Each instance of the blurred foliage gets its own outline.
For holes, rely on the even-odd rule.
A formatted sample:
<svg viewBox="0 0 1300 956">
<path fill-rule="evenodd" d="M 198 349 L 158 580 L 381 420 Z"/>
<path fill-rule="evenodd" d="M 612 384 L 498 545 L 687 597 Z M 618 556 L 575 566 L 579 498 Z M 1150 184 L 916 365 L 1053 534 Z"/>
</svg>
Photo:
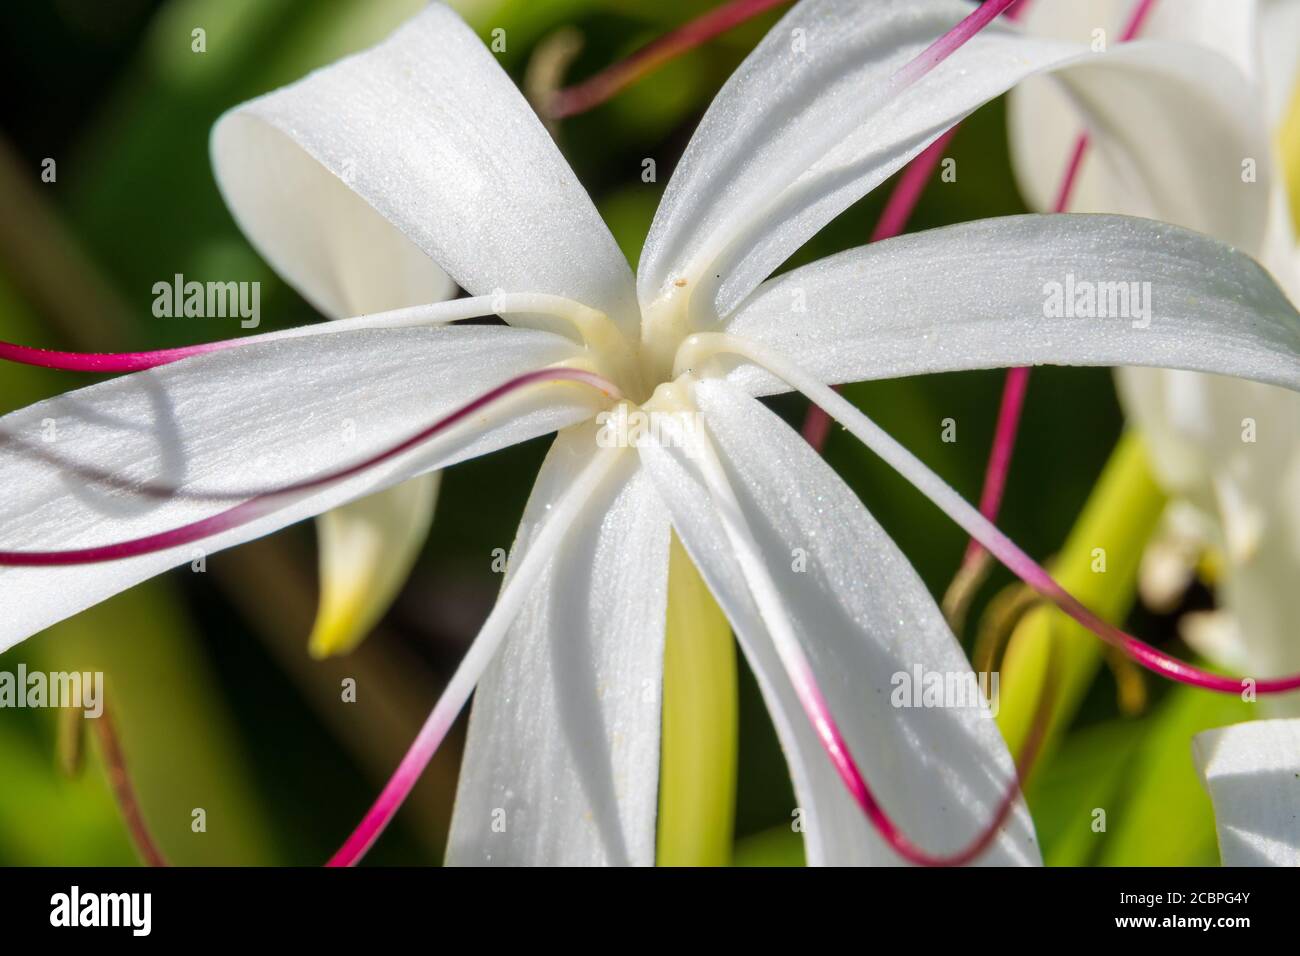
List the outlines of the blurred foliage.
<svg viewBox="0 0 1300 956">
<path fill-rule="evenodd" d="M 0 655 L 0 667 L 105 668 L 124 747 L 147 817 L 169 857 L 180 863 L 313 863 L 324 859 L 360 815 L 437 686 L 449 675 L 497 591 L 490 552 L 510 545 L 545 439 L 449 471 L 430 543 L 374 648 L 334 666 L 308 662 L 304 645 L 314 570 L 310 527 L 210 558 L 210 574 L 175 571 Z M 380 37 L 421 4 L 414 0 L 55 0 L 0 8 L 1 66 L 8 89 L 0 149 L 12 153 L 16 180 L 6 184 L 5 245 L 51 267 L 52 281 L 11 255 L 0 266 L 0 337 L 32 344 L 125 349 L 179 344 L 223 335 L 219 320 L 157 320 L 151 316 L 151 286 L 177 272 L 261 281 L 266 328 L 296 325 L 318 318 L 249 248 L 222 205 L 208 162 L 207 133 L 220 112 Z M 1197 692 L 1158 693 L 1152 711 L 1138 720 L 1118 718 L 1109 676 L 1103 672 L 1082 694 L 1078 714 L 1030 795 L 1047 859 L 1055 863 L 1214 862 L 1213 827 L 1190 765 L 1190 733 L 1234 718 L 1232 706 Z M 666 180 L 710 98 L 776 15 L 769 14 L 637 83 L 614 101 L 560 125 L 559 143 L 634 263 Z M 1108 374 L 1102 370 L 1036 369 L 1004 509 L 1004 528 L 1032 554 L 1048 556 L 1061 547 L 1119 435 L 1121 420 Z M 91 746 L 78 776 L 57 770 L 54 714 L 0 711 L 0 864 L 125 863 L 135 858 Z M 969 498 L 977 496 L 1002 386 L 1000 373 L 967 373 L 851 386 L 845 393 Z M 535 46 L 562 25 L 576 25 L 586 42 L 569 72 L 578 80 L 711 5 L 697 0 L 462 0 L 457 4 L 482 34 L 501 26 L 509 39 L 500 61 L 519 82 Z M 736 864 L 800 865 L 803 847 L 789 826 L 794 801 L 785 764 L 751 674 L 741 666 Z M 836 431 L 826 457 L 900 545 L 935 594 L 942 594 L 966 545 L 960 530 L 861 446 Z M 1002 108 L 996 103 L 967 120 L 952 145 L 957 181 L 930 184 L 916 212 L 912 228 L 1024 211 L 1010 178 Z M 436 862 L 454 789 L 457 737 L 432 767 L 418 804 L 375 849 L 375 862 Z M 798 264 L 866 241 L 889 186 L 850 208 L 793 259 Z M 0 376 L 0 400 L 10 409 L 88 380 L 7 367 Z M 364 671 L 375 710 L 337 715 L 328 701 L 340 666 Z M 259 571 L 271 559 L 293 572 L 294 588 Z M 803 415 L 803 402 L 789 396 L 773 403 L 792 423 Z M 1108 807 L 1108 832 L 1095 835 L 1087 825 L 1093 807 Z M 190 833 L 190 810 L 208 808 L 207 835 Z M 38 182 L 43 158 L 58 158 L 57 184 Z M 206 28 L 208 53 L 190 53 L 190 30 Z M 657 160 L 658 183 L 640 181 L 644 158 Z M 941 442 L 941 421 L 957 419 L 958 441 Z M 986 598 L 1011 580 L 999 571 L 983 591 Z M 1140 618 L 1160 638 L 1168 624 Z"/>
</svg>

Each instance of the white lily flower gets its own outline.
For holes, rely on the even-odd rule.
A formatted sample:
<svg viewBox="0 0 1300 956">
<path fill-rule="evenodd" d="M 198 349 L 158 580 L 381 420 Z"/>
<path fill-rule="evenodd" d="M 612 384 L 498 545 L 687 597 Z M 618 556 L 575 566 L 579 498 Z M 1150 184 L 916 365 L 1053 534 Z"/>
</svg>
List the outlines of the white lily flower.
<svg viewBox="0 0 1300 956">
<path fill-rule="evenodd" d="M 450 840 L 449 863 L 653 863 L 666 591 L 671 533 L 677 534 L 726 614 L 757 677 L 789 760 L 811 863 L 896 863 L 907 832 L 931 854 L 955 854 L 1010 805 L 980 862 L 1038 863 L 1032 825 L 1013 793 L 1014 765 L 984 705 L 914 709 L 891 705 L 891 677 L 910 671 L 969 676 L 969 664 L 915 571 L 841 479 L 755 396 L 797 388 L 813 397 L 1017 570 L 1050 591 L 1038 568 L 923 466 L 826 386 L 830 383 L 953 370 L 1039 363 L 1184 367 L 1300 389 L 1300 318 L 1256 263 L 1218 242 L 1166 224 L 1116 217 L 1016 217 L 957 226 L 862 247 L 767 280 L 806 239 L 968 113 L 1033 72 L 1094 70 L 1088 51 L 990 27 L 925 73 L 917 56 L 974 8 L 958 0 L 805 0 L 787 14 L 719 92 L 668 185 L 635 276 L 544 129 L 476 35 L 436 3 L 378 46 L 231 112 L 213 131 L 214 166 L 231 209 L 263 255 L 300 288 L 343 267 L 324 237 L 357 234 L 354 254 L 378 267 L 403 243 L 431 258 L 475 297 L 268 336 L 95 386 L 7 415 L 0 428 L 27 443 L 0 449 L 0 539 L 6 548 L 66 548 L 95 567 L 13 567 L 0 572 L 0 648 L 191 556 L 191 540 L 212 552 L 410 478 L 548 431 L 561 430 L 535 483 L 497 604 L 358 841 L 371 842 L 477 686 Z M 1218 67 L 1185 48 L 1152 45 L 1124 54 L 1134 86 L 1113 123 L 1139 142 L 1150 110 L 1234 143 L 1255 136 L 1238 114 L 1232 72 L 1188 108 L 1186 75 Z M 1150 327 L 1044 314 L 1044 284 L 1073 273 L 1109 277 L 1117 267 L 1160 290 Z M 610 406 L 680 426 L 645 431 L 636 442 L 605 441 L 595 416 Z M 70 457 L 77 471 L 172 485 L 178 493 L 150 501 L 68 478 Z M 225 511 L 215 499 L 251 482 L 283 490 Z M 68 554 L 9 552 L 0 562 L 59 565 Z M 500 313 L 512 327 L 457 327 L 451 321 Z M 47 422 L 58 441 L 33 454 Z"/>
<path fill-rule="evenodd" d="M 1227 866 L 1300 866 L 1300 719 L 1276 719 L 1255 721 L 1203 732 L 1194 737 L 1193 751 L 1198 770 L 1213 803 L 1222 863 Z"/>
<path fill-rule="evenodd" d="M 1190 581 L 1197 552 L 1210 545 L 1224 557 L 1219 597 L 1223 611 L 1184 620 L 1183 636 L 1219 665 L 1271 673 L 1300 669 L 1300 646 L 1294 627 L 1300 611 L 1300 483 L 1300 396 L 1239 380 L 1171 370 L 1120 369 L 1117 378 L 1124 409 L 1146 437 L 1159 479 L 1175 500 L 1167 516 L 1168 531 L 1152 548 L 1144 568 L 1144 591 L 1153 604 L 1167 603 Z M 1293 301 L 1300 301 L 1300 252 L 1291 223 L 1300 196 L 1288 196 L 1288 176 L 1275 174 L 1276 157 L 1269 141 L 1250 151 L 1160 122 L 1149 127 L 1144 148 L 1153 161 L 1176 156 L 1171 178 L 1144 177 L 1108 145 L 1108 131 L 1077 107 L 1115 94 L 1117 84 L 1127 81 L 1119 64 L 1110 77 L 1100 69 L 1080 87 L 1064 90 L 1048 81 L 1030 81 L 1012 93 L 1009 110 L 1012 150 L 1022 188 L 1034 208 L 1049 209 L 1075 139 L 1087 127 L 1098 145 L 1078 172 L 1070 210 L 1144 215 L 1183 225 L 1235 244 L 1267 266 Z M 1272 132 L 1300 123 L 1300 2 L 1296 0 L 1155 0 L 1141 26 L 1141 37 L 1199 44 L 1235 62 L 1251 83 L 1236 107 L 1247 120 Z M 1022 20 L 1034 35 L 1087 41 L 1103 31 L 1115 36 L 1135 6 L 1128 0 L 1034 0 Z M 1300 168 L 1300 149 L 1281 159 Z M 1191 77 L 1202 85 L 1218 83 L 1216 76 Z"/>
</svg>

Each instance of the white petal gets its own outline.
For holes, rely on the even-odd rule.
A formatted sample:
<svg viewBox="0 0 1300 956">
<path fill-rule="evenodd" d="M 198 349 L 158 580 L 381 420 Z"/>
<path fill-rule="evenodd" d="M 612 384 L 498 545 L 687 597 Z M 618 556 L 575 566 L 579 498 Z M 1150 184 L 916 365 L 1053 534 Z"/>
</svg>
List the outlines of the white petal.
<svg viewBox="0 0 1300 956">
<path fill-rule="evenodd" d="M 953 370 L 1041 364 L 1154 366 L 1216 372 L 1300 390 L 1300 317 L 1270 277 L 1255 262 L 1221 243 L 1173 226 L 1124 216 L 1028 216 L 978 221 L 896 238 L 825 258 L 765 283 L 727 325 L 727 331 L 777 349 L 825 382 L 858 381 Z M 1076 296 L 1086 283 L 1122 283 L 1131 294 L 1127 317 L 1047 317 L 1049 304 L 1067 299 L 1071 282 Z M 781 391 L 776 381 L 747 368 L 734 374 L 752 390 Z"/>
<path fill-rule="evenodd" d="M 1213 802 L 1222 862 L 1224 866 L 1300 866 L 1300 731 L 1300 720 L 1254 721 L 1200 733 L 1194 738 L 1193 751 L 1199 772 Z"/>
<path fill-rule="evenodd" d="M 1054 69 L 1073 88 L 1077 78 L 1115 94 L 1086 105 L 1107 123 L 1106 148 L 1124 156 L 1132 173 L 1161 191 L 1178 192 L 1209 163 L 1222 175 L 1221 201 L 1251 207 L 1268 199 L 1239 180 L 1239 163 L 1243 155 L 1267 156 L 1267 135 L 1238 105 L 1247 83 L 1231 63 L 1187 46 L 1138 44 L 1118 46 L 1102 57 L 1076 45 L 1025 37 L 1008 26 L 994 23 L 914 85 L 900 90 L 889 82 L 895 72 L 972 8 L 956 0 L 914 0 L 866 3 L 859 0 L 806 0 L 788 13 L 726 84 L 704 118 L 669 185 L 642 255 L 637 287 L 644 307 L 681 278 L 705 282 L 706 308 L 723 317 L 766 276 L 833 217 L 885 179 L 966 114 L 1034 73 Z M 1153 129 L 1176 128 L 1200 149 L 1195 157 L 1152 155 L 1146 147 Z"/>
<path fill-rule="evenodd" d="M 137 482 L 168 485 L 192 493 L 281 486 L 342 467 L 396 444 L 489 388 L 523 372 L 575 355 L 570 341 L 544 332 L 494 327 L 453 327 L 339 332 L 286 339 L 203 356 L 124 377 L 39 403 L 0 419 L 0 430 L 62 459 Z M 94 546 L 149 535 L 227 510 L 232 503 L 180 497 L 162 501 L 94 483 L 11 442 L 0 445 L 0 549 L 45 550 Z M 592 415 L 591 390 L 558 384 L 520 393 L 468 421 L 429 446 L 336 485 L 289 500 L 274 513 L 203 544 L 206 554 L 256 537 L 420 473 L 542 434 Z M 153 555 L 83 567 L 0 569 L 0 649 L 161 571 L 194 560 L 195 548 L 181 547 Z"/>
<path fill-rule="evenodd" d="M 308 643 L 313 656 L 323 657 L 346 652 L 356 647 L 380 620 L 402 588 L 426 540 L 433 518 L 440 476 L 438 472 L 424 474 L 389 489 L 326 512 L 316 520 L 320 575 L 320 593 L 316 620 Z"/>
<path fill-rule="evenodd" d="M 449 841 L 449 865 L 651 865 L 654 861 L 664 629 L 670 533 L 667 515 L 635 456 L 629 453 L 591 499 L 517 617 L 506 643 L 480 682 L 475 697 Z M 595 430 L 586 426 L 563 433 L 553 447 L 534 488 L 515 546 L 526 549 L 536 528 L 595 448 Z"/>
<path fill-rule="evenodd" d="M 538 119 L 478 37 L 449 9 L 435 2 L 379 45 L 225 114 L 212 131 L 213 165 L 226 200 L 244 231 L 274 266 L 325 311 L 335 310 L 374 275 L 409 277 L 425 268 L 416 250 L 430 257 L 471 293 L 540 292 L 562 295 L 603 311 L 634 331 L 637 318 L 630 269 L 599 215 Z"/>
<path fill-rule="evenodd" d="M 779 589 L 780 598 L 853 755 L 887 811 L 913 840 L 933 853 L 959 851 L 979 833 L 1014 780 L 1013 764 L 996 726 L 983 707 L 901 708 L 890 703 L 897 676 L 920 666 L 928 673 L 970 675 L 970 666 L 914 569 L 834 472 L 793 431 L 759 403 L 718 380 L 697 385 L 696 397 L 745 521 L 763 551 L 758 557 Z M 900 860 L 876 835 L 838 776 L 801 708 L 752 597 L 751 592 L 689 449 L 646 443 L 641 454 L 681 538 L 729 618 L 763 692 L 787 756 L 805 821 L 808 858 L 814 864 L 896 864 Z M 1039 855 L 1028 814 L 1019 805 L 981 863 L 1037 863 Z"/>
</svg>

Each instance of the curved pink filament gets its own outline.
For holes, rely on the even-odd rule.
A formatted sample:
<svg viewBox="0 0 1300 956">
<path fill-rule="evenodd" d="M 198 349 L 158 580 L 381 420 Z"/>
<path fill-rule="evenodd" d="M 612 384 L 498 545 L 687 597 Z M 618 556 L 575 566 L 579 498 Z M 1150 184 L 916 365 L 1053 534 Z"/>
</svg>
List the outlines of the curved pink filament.
<svg viewBox="0 0 1300 956">
<path fill-rule="evenodd" d="M 954 53 L 980 31 L 1017 2 L 1017 0 L 985 0 L 954 27 L 936 40 L 894 75 L 893 82 L 903 86 L 909 85 L 924 76 Z"/>
<path fill-rule="evenodd" d="M 454 721 L 454 716 L 446 719 L 436 707 L 428 718 L 392 776 L 358 825 L 324 866 L 332 868 L 352 867 L 361 860 L 394 817 L 436 752 Z"/>
<path fill-rule="evenodd" d="M 1286 693 L 1300 688 L 1300 674 L 1274 678 L 1229 677 L 1212 673 L 1173 657 L 1102 619 L 1066 590 L 1039 564 L 988 519 L 971 508 L 970 518 L 964 513 L 965 503 L 954 491 L 953 496 L 964 507 L 954 512 L 951 505 L 941 503 L 936 497 L 931 499 L 1017 577 L 1097 636 L 1125 651 L 1135 662 L 1153 672 L 1185 684 L 1224 693 L 1239 694 L 1252 688 L 1258 694 Z"/>
<path fill-rule="evenodd" d="M 1291 692 L 1300 689 L 1300 674 L 1274 678 L 1230 677 L 1212 673 L 1174 657 L 1135 637 L 1099 617 L 1055 581 L 1046 570 L 1012 545 L 1016 553 L 1001 554 L 990 548 L 998 559 L 1024 581 L 1079 623 L 1109 643 L 1119 647 L 1140 665 L 1151 671 L 1181 683 L 1207 690 L 1236 695 L 1253 689 L 1258 694 L 1266 695 Z"/>
<path fill-rule="evenodd" d="M 271 489 L 247 492 L 251 499 L 209 517 L 165 531 L 134 539 L 99 546 L 59 551 L 0 551 L 0 566 L 45 567 L 101 563 L 153 553 L 195 542 L 246 524 L 269 512 L 278 499 L 348 479 L 407 452 L 496 401 L 529 385 L 550 381 L 573 381 L 593 387 L 611 397 L 620 397 L 617 387 L 602 377 L 584 370 L 569 368 L 547 368 L 520 375 L 488 391 L 399 443 L 352 465 L 311 478 Z"/>
<path fill-rule="evenodd" d="M 811 674 L 800 674 L 795 686 L 802 705 L 844 785 L 880 837 L 902 858 L 915 865 L 931 867 L 952 867 L 965 865 L 979 857 L 996 838 L 1017 802 L 1021 792 L 1019 780 L 1024 771 L 1020 769 L 986 825 L 966 846 L 951 854 L 932 854 L 913 842 L 883 808 L 853 758 L 824 697 Z M 1020 763 L 1022 768 L 1033 761 L 1039 741 L 1034 736 L 1028 741 Z"/>
<path fill-rule="evenodd" d="M 233 339 L 169 349 L 119 353 L 82 353 L 41 349 L 0 341 L 0 359 L 20 364 L 57 370 L 99 373 L 129 373 L 151 369 L 194 356 L 236 347 L 251 341 L 251 339 Z"/>
<path fill-rule="evenodd" d="M 1015 367 L 1007 370 L 996 426 L 995 435 L 986 469 L 979 507 L 982 514 L 994 521 L 998 516 L 1019 426 L 1029 379 L 1030 369 L 1026 367 Z M 963 563 L 968 564 L 978 559 L 983 551 L 982 547 L 973 537 L 968 544 Z"/>
</svg>

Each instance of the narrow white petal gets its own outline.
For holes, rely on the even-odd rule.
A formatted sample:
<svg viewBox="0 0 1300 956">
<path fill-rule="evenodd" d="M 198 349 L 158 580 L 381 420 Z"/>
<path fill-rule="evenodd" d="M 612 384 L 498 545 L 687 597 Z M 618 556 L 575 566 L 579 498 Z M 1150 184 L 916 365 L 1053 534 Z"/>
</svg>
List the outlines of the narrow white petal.
<svg viewBox="0 0 1300 956">
<path fill-rule="evenodd" d="M 456 327 L 332 333 L 287 339 L 204 356 L 120 378 L 36 404 L 0 419 L 0 431 L 27 444 L 0 444 L 0 549 L 47 550 L 95 546 L 155 534 L 220 512 L 232 504 L 189 497 L 160 500 L 106 487 L 47 459 L 48 455 L 136 482 L 174 487 L 190 494 L 283 486 L 359 461 L 406 438 L 490 388 L 521 373 L 576 354 L 570 341 L 544 332 L 494 327 Z M 563 427 L 593 414 L 592 390 L 556 384 L 523 391 L 452 430 L 429 445 L 348 480 L 290 500 L 272 514 L 206 543 L 207 555 L 425 472 Z M 182 547 L 152 555 L 84 567 L 0 569 L 0 649 L 136 583 L 196 557 L 194 548 Z"/>
<path fill-rule="evenodd" d="M 225 114 L 212 131 L 213 163 L 223 194 L 245 233 L 277 269 L 326 312 L 339 309 L 359 283 L 368 286 L 375 274 L 405 279 L 426 269 L 419 253 L 430 257 L 471 293 L 546 292 L 571 298 L 604 312 L 634 331 L 636 314 L 630 269 L 605 225 L 538 119 L 478 37 L 448 8 L 435 2 L 379 45 Z"/>
<path fill-rule="evenodd" d="M 1029 216 L 978 221 L 896 238 L 825 258 L 765 283 L 725 327 L 728 332 L 772 346 L 826 382 L 869 380 L 943 371 L 1042 364 L 1170 367 L 1220 373 L 1300 390 L 1300 317 L 1269 275 L 1251 259 L 1218 242 L 1180 228 L 1145 220 L 1114 216 Z M 780 391 L 775 381 L 747 367 L 735 374 L 751 390 Z M 1082 297 L 1089 289 L 1108 314 L 1080 315 Z"/>
<path fill-rule="evenodd" d="M 763 279 L 831 219 L 885 179 L 965 115 L 1032 74 L 1055 70 L 1073 91 L 1077 80 L 1112 94 L 1086 105 L 1107 123 L 1107 149 L 1122 157 L 1130 173 L 1158 190 L 1178 195 L 1211 159 L 1222 181 L 1221 201 L 1250 208 L 1268 197 L 1240 182 L 1240 157 L 1259 154 L 1267 162 L 1267 133 L 1237 106 L 1248 91 L 1245 80 L 1230 62 L 1191 47 L 1151 44 L 1118 45 L 1102 56 L 1082 46 L 1024 36 L 1006 25 L 993 24 L 914 85 L 901 89 L 890 81 L 896 71 L 972 9 L 960 0 L 804 0 L 783 18 L 726 84 L 707 113 L 671 181 L 642 254 L 637 286 L 644 307 L 681 280 L 704 283 L 698 321 L 724 316 Z M 1147 147 L 1153 131 L 1173 127 L 1198 148 L 1196 156 L 1153 154 Z"/>
<path fill-rule="evenodd" d="M 787 426 L 763 406 L 722 381 L 704 381 L 694 391 L 749 536 L 762 550 L 744 558 L 759 562 L 778 589 L 782 606 L 859 766 L 886 809 L 912 839 L 933 853 L 956 852 L 977 836 L 1014 780 L 1012 761 L 994 723 L 981 703 L 966 707 L 895 707 L 894 691 L 920 667 L 926 673 L 971 676 L 970 666 L 932 599 L 906 559 L 833 471 Z M 641 454 L 681 538 L 729 618 L 759 682 L 786 752 L 803 814 L 809 861 L 815 864 L 896 864 L 900 860 L 877 836 L 839 778 L 802 709 L 757 606 L 733 541 L 727 534 L 689 445 L 645 444 Z M 1037 863 L 1039 855 L 1028 814 L 1019 806 L 981 863 Z"/>
<path fill-rule="evenodd" d="M 1226 866 L 1300 866 L 1300 720 L 1255 721 L 1203 732 L 1193 739 L 1193 752 L 1197 766 L 1213 803 L 1222 862 Z"/>
<path fill-rule="evenodd" d="M 635 455 L 627 454 L 586 505 L 516 619 L 506 643 L 480 682 L 473 707 L 448 849 L 449 865 L 651 865 L 654 861 L 659 756 L 660 710 L 669 536 L 668 517 Z M 584 426 L 561 433 L 538 477 L 514 548 L 527 549 L 539 525 L 596 447 L 594 427 Z"/>
<path fill-rule="evenodd" d="M 324 513 L 317 519 L 320 589 L 317 616 L 309 641 L 310 652 L 319 658 L 349 651 L 363 640 L 388 609 L 403 586 L 427 538 L 432 522 L 441 473 L 425 473 L 391 488 Z"/>
</svg>

